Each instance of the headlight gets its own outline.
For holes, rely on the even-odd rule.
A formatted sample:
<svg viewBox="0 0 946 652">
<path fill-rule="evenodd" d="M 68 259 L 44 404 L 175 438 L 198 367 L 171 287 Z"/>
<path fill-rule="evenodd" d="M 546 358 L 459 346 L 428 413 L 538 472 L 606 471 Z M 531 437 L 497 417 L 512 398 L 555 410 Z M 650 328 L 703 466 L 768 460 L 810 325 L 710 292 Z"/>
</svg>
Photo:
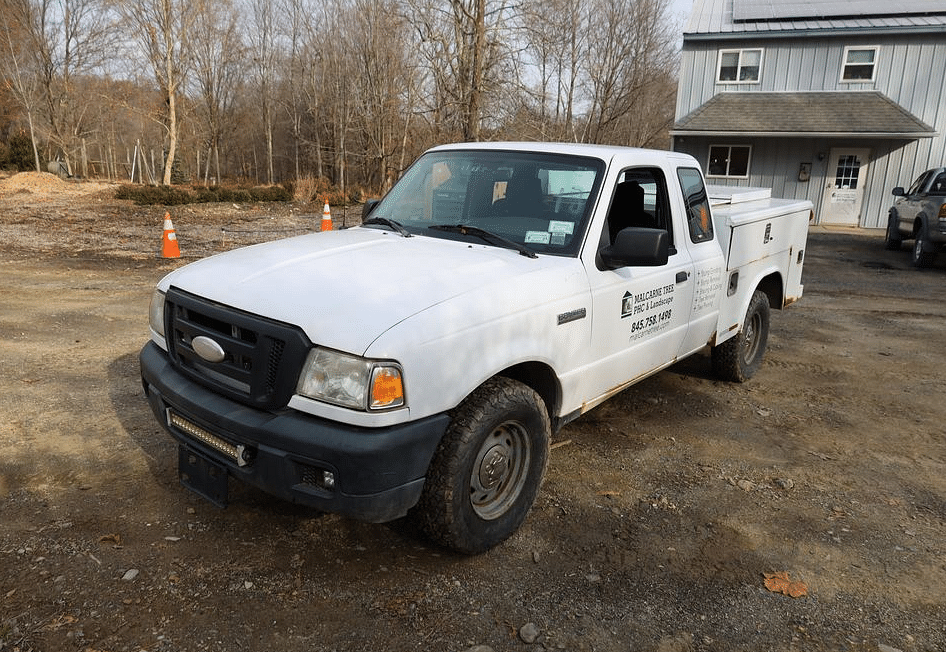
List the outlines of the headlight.
<svg viewBox="0 0 946 652">
<path fill-rule="evenodd" d="M 149 322 L 152 329 L 162 337 L 165 337 L 164 317 L 165 293 L 159 290 L 155 290 L 152 296 L 149 311 Z"/>
<path fill-rule="evenodd" d="M 375 361 L 316 347 L 309 353 L 297 386 L 297 393 L 313 399 L 359 410 L 379 410 L 403 406 L 405 402 L 401 369 L 398 365 L 389 362 Z"/>
</svg>

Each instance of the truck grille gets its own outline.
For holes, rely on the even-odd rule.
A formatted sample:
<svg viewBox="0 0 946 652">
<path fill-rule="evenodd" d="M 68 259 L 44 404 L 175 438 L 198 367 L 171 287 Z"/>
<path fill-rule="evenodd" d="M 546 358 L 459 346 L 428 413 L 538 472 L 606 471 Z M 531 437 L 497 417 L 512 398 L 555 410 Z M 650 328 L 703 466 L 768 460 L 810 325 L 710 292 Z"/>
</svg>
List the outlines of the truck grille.
<svg viewBox="0 0 946 652">
<path fill-rule="evenodd" d="M 275 409 L 285 406 L 295 391 L 297 380 L 311 343 L 299 328 L 257 316 L 206 300 L 173 287 L 167 293 L 164 316 L 169 354 L 172 363 L 184 374 L 226 396 L 261 409 Z M 197 337 L 209 338 L 223 350 L 223 359 L 217 362 L 208 362 L 196 352 L 193 343 Z"/>
</svg>

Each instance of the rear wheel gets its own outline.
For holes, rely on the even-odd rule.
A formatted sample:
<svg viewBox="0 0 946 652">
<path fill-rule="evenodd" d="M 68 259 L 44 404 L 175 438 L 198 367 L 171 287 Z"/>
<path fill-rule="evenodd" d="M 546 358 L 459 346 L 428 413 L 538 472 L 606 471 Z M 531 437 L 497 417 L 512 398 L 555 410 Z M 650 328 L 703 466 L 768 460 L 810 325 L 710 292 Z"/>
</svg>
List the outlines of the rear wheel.
<svg viewBox="0 0 946 652">
<path fill-rule="evenodd" d="M 456 411 L 430 466 L 421 499 L 411 514 L 430 539 L 464 554 L 479 554 L 499 544 L 519 528 L 531 508 L 541 484 L 547 463 L 551 431 L 549 418 L 543 401 L 536 391 L 517 381 L 497 376 L 477 389 Z"/>
<path fill-rule="evenodd" d="M 715 374 L 725 380 L 736 382 L 744 382 L 753 376 L 759 369 L 767 345 L 770 317 L 770 308 L 767 295 L 758 289 L 753 294 L 748 307 L 743 327 L 737 335 L 719 345 L 712 348 L 712 363 Z"/>
</svg>

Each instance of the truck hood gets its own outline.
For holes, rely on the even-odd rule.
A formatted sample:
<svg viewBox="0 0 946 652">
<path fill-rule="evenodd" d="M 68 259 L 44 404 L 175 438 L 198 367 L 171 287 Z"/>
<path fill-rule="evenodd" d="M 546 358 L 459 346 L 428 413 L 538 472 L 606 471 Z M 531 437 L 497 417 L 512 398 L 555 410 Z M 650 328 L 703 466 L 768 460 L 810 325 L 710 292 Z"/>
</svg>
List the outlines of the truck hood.
<svg viewBox="0 0 946 652">
<path fill-rule="evenodd" d="M 501 283 L 504 287 L 516 278 L 535 273 L 547 274 L 555 268 L 576 265 L 575 259 L 545 256 L 530 260 L 513 250 L 423 236 L 405 238 L 393 232 L 360 228 L 307 235 L 239 249 L 192 263 L 166 276 L 158 286 L 165 291 L 170 285 L 215 302 L 302 328 L 313 343 L 361 355 L 376 338 L 394 325 L 437 304 L 474 291 L 482 291 Z"/>
</svg>

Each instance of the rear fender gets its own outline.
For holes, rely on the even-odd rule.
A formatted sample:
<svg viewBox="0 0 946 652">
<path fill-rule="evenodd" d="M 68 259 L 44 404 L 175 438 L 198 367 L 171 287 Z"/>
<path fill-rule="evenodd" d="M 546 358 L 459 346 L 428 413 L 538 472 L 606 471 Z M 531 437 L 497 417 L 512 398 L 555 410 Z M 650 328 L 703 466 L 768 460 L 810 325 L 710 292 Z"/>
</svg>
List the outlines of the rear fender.
<svg viewBox="0 0 946 652">
<path fill-rule="evenodd" d="M 768 266 L 752 277 L 751 282 L 746 282 L 746 286 L 753 290 L 745 292 L 739 291 L 739 303 L 737 307 L 731 304 L 726 308 L 727 300 L 735 301 L 736 297 L 724 297 L 720 313 L 720 320 L 717 331 L 708 343 L 712 346 L 720 344 L 741 332 L 750 303 L 755 290 L 760 290 L 767 295 L 771 309 L 780 309 L 792 302 L 786 299 L 784 292 L 784 283 L 782 275 L 777 266 Z M 740 287 L 744 282 L 741 278 L 739 282 Z"/>
</svg>

